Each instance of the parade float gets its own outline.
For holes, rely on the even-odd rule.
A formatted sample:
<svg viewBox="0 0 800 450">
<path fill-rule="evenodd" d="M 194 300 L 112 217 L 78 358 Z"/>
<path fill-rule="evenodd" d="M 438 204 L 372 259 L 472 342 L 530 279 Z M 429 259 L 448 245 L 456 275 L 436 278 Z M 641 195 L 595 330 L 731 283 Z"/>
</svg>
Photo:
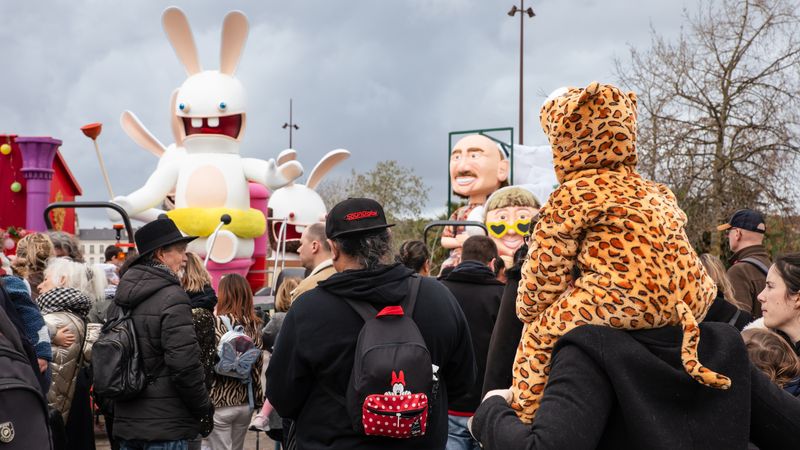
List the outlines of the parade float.
<svg viewBox="0 0 800 450">
<path fill-rule="evenodd" d="M 49 137 L 22 137 L 12 134 L 0 135 L 0 188 L 2 203 L 0 210 L 0 241 L 3 253 L 10 255 L 15 253 L 16 242 L 30 232 L 41 232 L 47 229 L 43 213 L 47 204 L 55 202 L 70 202 L 82 194 L 82 190 L 59 150 L 62 141 Z M 76 216 L 73 210 L 63 209 L 51 212 L 49 219 L 54 229 L 75 234 L 76 228 Z"/>
<path fill-rule="evenodd" d="M 449 219 L 432 221 L 426 224 L 423 240 L 430 245 L 428 233 L 439 228 L 437 242 L 448 253 L 440 265 L 441 269 L 457 265 L 460 261 L 460 247 L 467 238 L 474 235 L 489 235 L 496 242 L 501 257 L 508 267 L 516 250 L 523 244 L 524 236 L 532 230 L 540 204 L 549 197 L 558 184 L 552 161 L 552 152 L 550 146 L 526 146 L 513 144 L 514 137 L 513 128 L 505 127 L 450 132 L 448 154 L 448 197 L 447 208 Z M 491 211 L 487 211 L 488 200 L 502 191 L 502 195 L 491 205 Z"/>
<path fill-rule="evenodd" d="M 188 249 L 205 258 L 215 286 L 224 273 L 237 273 L 246 276 L 255 291 L 269 283 L 278 269 L 276 262 L 297 259 L 292 256 L 304 227 L 325 218 L 326 207 L 314 189 L 327 172 L 350 155 L 347 150 L 339 149 L 330 152 L 314 167 L 305 184 L 295 183 L 304 172 L 292 148 L 281 152 L 276 159 L 265 160 L 240 157 L 240 146 L 246 128 L 247 96 L 243 84 L 234 76 L 248 33 L 248 22 L 243 13 L 236 11 L 229 13 L 223 21 L 219 70 L 202 70 L 188 20 L 181 10 L 173 7 L 163 13 L 162 21 L 165 32 L 188 76 L 184 83 L 174 91 L 171 100 L 171 126 L 175 143 L 165 146 L 153 136 L 131 111 L 122 112 L 121 125 L 134 142 L 159 157 L 158 165 L 141 188 L 128 194 L 113 197 L 112 201 L 133 218 L 149 222 L 164 213 L 172 219 L 184 234 L 198 236 Z M 276 249 L 271 258 L 276 264 L 270 268 L 267 261 L 270 247 Z"/>
</svg>

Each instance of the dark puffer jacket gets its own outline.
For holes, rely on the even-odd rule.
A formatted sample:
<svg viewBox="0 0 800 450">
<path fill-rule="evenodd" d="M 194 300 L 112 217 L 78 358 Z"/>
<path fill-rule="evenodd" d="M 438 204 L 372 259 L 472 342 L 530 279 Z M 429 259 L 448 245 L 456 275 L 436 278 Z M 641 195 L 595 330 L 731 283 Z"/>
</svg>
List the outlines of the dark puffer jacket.
<svg viewBox="0 0 800 450">
<path fill-rule="evenodd" d="M 115 402 L 113 437 L 127 440 L 136 439 L 151 441 L 190 439 L 197 437 L 200 431 L 200 419 L 213 411 L 204 381 L 203 368 L 200 361 L 200 350 L 194 329 L 188 296 L 181 287 L 177 278 L 163 269 L 138 264 L 127 270 L 119 284 L 114 303 L 109 309 L 108 317 L 116 316 L 120 307 L 131 310 L 138 341 L 147 374 L 155 379 L 137 397 L 130 400 Z"/>
</svg>

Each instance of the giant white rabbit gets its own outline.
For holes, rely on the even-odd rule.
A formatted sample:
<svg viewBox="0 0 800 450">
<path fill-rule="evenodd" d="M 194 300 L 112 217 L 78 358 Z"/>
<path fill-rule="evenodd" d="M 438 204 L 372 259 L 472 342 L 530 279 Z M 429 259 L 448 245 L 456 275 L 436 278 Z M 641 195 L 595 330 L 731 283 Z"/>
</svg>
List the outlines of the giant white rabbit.
<svg viewBox="0 0 800 450">
<path fill-rule="evenodd" d="M 300 237 L 306 227 L 316 222 L 325 221 L 327 210 L 324 202 L 320 195 L 316 192 L 316 188 L 329 171 L 350 156 L 350 151 L 343 149 L 336 149 L 325 154 L 312 170 L 305 184 L 291 182 L 285 186 L 273 192 L 269 200 L 269 208 L 271 213 L 270 230 L 270 244 L 279 252 L 283 247 L 281 241 L 286 241 L 287 259 L 295 259 Z M 282 163 L 296 160 L 297 152 L 291 148 L 280 153 L 277 163 Z"/>
<path fill-rule="evenodd" d="M 138 128 L 143 132 L 133 133 L 134 141 L 156 154 L 162 153 L 158 166 L 142 187 L 126 196 L 115 197 L 113 201 L 121 206 L 133 217 L 150 220 L 162 212 L 155 208 L 174 190 L 175 209 L 167 212 L 184 234 L 201 236 L 190 244 L 190 250 L 203 255 L 207 254 L 208 238 L 222 214 L 228 214 L 234 219 L 219 232 L 211 256 L 212 262 L 225 263 L 237 258 L 250 258 L 254 250 L 254 238 L 262 235 L 267 227 L 263 213 L 250 207 L 248 181 L 256 182 L 274 191 L 303 175 L 302 165 L 293 160 L 277 165 L 272 158 L 268 161 L 240 157 L 239 146 L 246 127 L 246 95 L 242 83 L 233 76 L 248 34 L 248 22 L 243 13 L 236 11 L 228 13 L 223 21 L 219 70 L 202 70 L 191 30 L 184 14 L 179 8 L 171 7 L 164 11 L 162 19 L 164 29 L 179 59 L 187 71 L 188 78 L 172 95 L 172 128 L 177 142 L 167 149 L 148 133 L 132 113 L 123 113 L 122 122 L 127 133 Z"/>
</svg>

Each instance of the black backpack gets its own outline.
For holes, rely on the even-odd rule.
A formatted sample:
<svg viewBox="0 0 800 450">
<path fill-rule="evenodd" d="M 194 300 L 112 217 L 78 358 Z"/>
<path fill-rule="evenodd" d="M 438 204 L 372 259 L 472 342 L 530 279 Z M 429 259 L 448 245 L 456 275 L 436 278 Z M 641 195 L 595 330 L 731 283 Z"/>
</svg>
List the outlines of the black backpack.
<svg viewBox="0 0 800 450">
<path fill-rule="evenodd" d="M 123 400 L 131 398 L 140 393 L 149 382 L 139 350 L 134 324 L 129 311 L 120 310 L 117 318 L 107 321 L 102 328 L 99 336 L 92 348 L 92 368 L 94 391 L 97 396 L 104 399 Z"/>
<path fill-rule="evenodd" d="M 4 308 L 0 308 L 0 369 L 0 430 L 0 449 L 6 450 L 53 449 L 49 421 L 48 405 L 30 362 L 23 349 L 21 337 L 7 315 Z"/>
<path fill-rule="evenodd" d="M 356 431 L 367 435 L 397 438 L 409 438 L 425 435 L 431 404 L 435 399 L 438 386 L 436 375 L 427 346 L 412 316 L 421 280 L 421 276 L 413 275 L 410 280 L 409 294 L 402 304 L 385 307 L 379 312 L 368 303 L 345 300 L 365 320 L 356 345 L 354 363 L 345 399 L 347 410 Z"/>
</svg>

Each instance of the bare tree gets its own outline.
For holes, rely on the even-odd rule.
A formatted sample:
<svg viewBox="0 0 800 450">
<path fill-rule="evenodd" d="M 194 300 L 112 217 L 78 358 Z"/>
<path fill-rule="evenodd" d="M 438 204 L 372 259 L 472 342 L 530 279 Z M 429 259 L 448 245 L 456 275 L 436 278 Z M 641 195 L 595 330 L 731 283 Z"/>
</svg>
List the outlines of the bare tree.
<svg viewBox="0 0 800 450">
<path fill-rule="evenodd" d="M 713 226 L 722 223 L 733 210 L 746 207 L 758 208 L 772 215 L 789 218 L 793 213 L 798 196 L 794 183 L 800 146 L 800 19 L 795 0 L 702 0 L 696 13 L 683 12 L 689 24 L 676 41 L 668 41 L 653 31 L 650 50 L 642 51 L 630 48 L 630 62 L 617 61 L 616 72 L 623 85 L 639 95 L 639 150 L 642 173 L 672 188 L 690 219 L 687 232 L 698 250 L 721 254 L 726 250 L 720 235 Z"/>
<path fill-rule="evenodd" d="M 352 171 L 349 177 L 327 180 L 322 183 L 317 190 L 329 208 L 348 197 L 367 197 L 377 200 L 383 207 L 388 218 L 393 219 L 401 219 L 418 218 L 427 202 L 429 187 L 423 182 L 422 178 L 414 174 L 413 170 L 400 165 L 396 160 L 378 162 L 374 169 L 362 174 Z"/>
</svg>

